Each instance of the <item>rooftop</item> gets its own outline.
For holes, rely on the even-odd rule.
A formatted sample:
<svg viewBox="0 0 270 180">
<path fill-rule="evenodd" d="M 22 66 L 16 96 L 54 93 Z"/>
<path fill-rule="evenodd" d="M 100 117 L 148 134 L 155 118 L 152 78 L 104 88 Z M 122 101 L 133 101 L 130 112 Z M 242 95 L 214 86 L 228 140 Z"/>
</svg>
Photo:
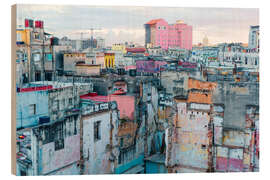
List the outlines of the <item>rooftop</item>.
<svg viewBox="0 0 270 180">
<path fill-rule="evenodd" d="M 24 85 L 23 87 L 19 88 L 17 88 L 17 92 L 25 92 L 42 91 L 56 89 L 70 87 L 74 86 L 89 85 L 89 83 L 83 83 L 75 82 L 75 83 L 52 81 L 35 81 L 37 82 L 32 82 Z"/>
<path fill-rule="evenodd" d="M 161 19 L 154 19 L 149 21 L 145 24 L 152 25 L 156 24 L 158 21 L 163 20 Z"/>
<path fill-rule="evenodd" d="M 110 102 L 109 96 L 105 96 L 99 95 L 96 93 L 90 93 L 80 96 L 80 98 L 86 100 L 90 100 L 100 102 Z"/>
<path fill-rule="evenodd" d="M 187 102 L 189 103 L 193 103 L 208 104 L 212 104 L 212 94 L 205 93 L 195 92 L 189 92 L 188 97 L 188 98 Z"/>
<path fill-rule="evenodd" d="M 189 78 L 188 81 L 188 89 L 200 89 L 209 90 L 213 90 L 217 87 L 217 83 L 209 82 L 198 80 L 191 78 Z"/>
<path fill-rule="evenodd" d="M 109 95 L 107 96 L 99 95 L 96 93 L 90 93 L 80 96 L 81 99 L 86 100 L 90 100 L 96 102 L 111 102 L 115 101 L 120 112 L 120 118 L 125 118 L 130 120 L 134 120 L 135 99 L 135 97 L 134 96 L 124 95 Z"/>
<path fill-rule="evenodd" d="M 144 53 L 146 50 L 145 48 L 126 48 L 126 51 L 129 52 L 135 53 L 138 52 Z"/>
</svg>

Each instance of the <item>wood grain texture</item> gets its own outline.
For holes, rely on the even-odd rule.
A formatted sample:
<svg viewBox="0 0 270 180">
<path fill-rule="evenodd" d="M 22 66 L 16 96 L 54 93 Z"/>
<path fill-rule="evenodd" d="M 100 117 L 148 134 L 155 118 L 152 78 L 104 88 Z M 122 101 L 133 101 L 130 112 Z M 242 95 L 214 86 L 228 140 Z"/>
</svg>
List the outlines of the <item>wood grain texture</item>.
<svg viewBox="0 0 270 180">
<path fill-rule="evenodd" d="M 11 92 L 12 90 L 11 95 L 11 173 L 15 175 L 16 175 L 16 65 L 15 61 L 16 57 L 16 18 L 17 17 L 16 10 L 16 5 L 12 5 L 11 8 Z"/>
</svg>

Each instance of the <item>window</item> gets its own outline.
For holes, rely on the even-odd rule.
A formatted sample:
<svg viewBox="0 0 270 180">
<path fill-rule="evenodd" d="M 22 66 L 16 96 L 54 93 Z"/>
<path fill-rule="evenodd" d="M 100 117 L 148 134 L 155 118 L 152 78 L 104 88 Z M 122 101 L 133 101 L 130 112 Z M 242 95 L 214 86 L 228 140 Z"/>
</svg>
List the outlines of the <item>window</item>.
<svg viewBox="0 0 270 180">
<path fill-rule="evenodd" d="M 35 53 L 34 55 L 33 53 L 33 58 L 35 62 L 38 61 L 42 60 L 41 59 L 41 54 L 37 53 Z"/>
<path fill-rule="evenodd" d="M 74 120 L 74 135 L 78 134 L 77 133 L 77 129 L 76 120 Z"/>
<path fill-rule="evenodd" d="M 206 145 L 202 144 L 201 147 L 201 149 L 206 149 Z"/>
<path fill-rule="evenodd" d="M 36 104 L 32 104 L 30 105 L 29 106 L 29 115 L 36 115 Z"/>
<path fill-rule="evenodd" d="M 46 60 L 48 61 L 52 61 L 52 54 L 46 54 Z"/>
<path fill-rule="evenodd" d="M 57 110 L 58 112 L 59 108 L 59 100 L 55 100 L 54 102 L 53 100 L 53 110 Z"/>
<path fill-rule="evenodd" d="M 65 107 L 65 99 L 62 99 L 62 109 L 66 108 Z"/>
<path fill-rule="evenodd" d="M 100 129 L 100 125 L 101 123 L 102 122 L 98 121 L 94 123 L 94 141 L 97 141 L 101 139 Z"/>
<path fill-rule="evenodd" d="M 36 33 L 34 35 L 35 40 L 36 39 L 40 39 L 40 35 Z"/>
<path fill-rule="evenodd" d="M 190 120 L 194 120 L 195 119 L 195 115 L 194 114 L 190 114 Z"/>
<path fill-rule="evenodd" d="M 16 36 L 17 38 L 16 37 L 17 41 L 22 41 L 21 33 L 17 33 L 16 35 L 18 36 Z"/>
<path fill-rule="evenodd" d="M 64 148 L 64 139 L 59 139 L 55 141 L 55 151 L 59 150 Z"/>
<path fill-rule="evenodd" d="M 27 176 L 26 171 L 21 170 L 20 172 L 21 176 L 26 176 L 26 174 Z"/>
<path fill-rule="evenodd" d="M 53 128 L 52 126 L 50 130 L 51 135 L 54 140 L 55 146 L 55 151 L 59 150 L 64 148 L 64 128 L 62 123 L 60 123 L 56 124 Z M 53 132 L 55 133 L 52 133 Z"/>
<path fill-rule="evenodd" d="M 72 105 L 72 98 L 69 98 L 69 105 Z"/>
<path fill-rule="evenodd" d="M 124 146 L 123 145 L 123 137 L 121 137 L 120 142 L 120 147 Z"/>
</svg>

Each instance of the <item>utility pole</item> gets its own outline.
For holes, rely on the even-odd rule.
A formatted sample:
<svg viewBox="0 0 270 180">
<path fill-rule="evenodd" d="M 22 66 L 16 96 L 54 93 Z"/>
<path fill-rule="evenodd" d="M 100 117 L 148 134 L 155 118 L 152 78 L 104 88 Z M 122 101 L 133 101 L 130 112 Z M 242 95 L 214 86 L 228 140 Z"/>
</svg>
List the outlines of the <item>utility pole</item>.
<svg viewBox="0 0 270 180">
<path fill-rule="evenodd" d="M 45 46 L 44 48 L 45 45 L 44 40 L 45 36 L 44 38 L 44 33 L 43 31 L 42 44 L 42 59 L 41 66 L 42 64 L 41 71 L 41 80 L 44 81 L 45 79 L 45 55 L 44 50 L 45 52 Z"/>
</svg>

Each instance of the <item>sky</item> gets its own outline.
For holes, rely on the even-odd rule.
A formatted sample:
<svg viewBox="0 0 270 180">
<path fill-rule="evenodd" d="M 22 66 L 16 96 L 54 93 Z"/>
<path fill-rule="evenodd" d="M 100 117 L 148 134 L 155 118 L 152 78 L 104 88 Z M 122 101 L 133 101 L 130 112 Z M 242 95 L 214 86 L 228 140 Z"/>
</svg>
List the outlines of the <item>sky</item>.
<svg viewBox="0 0 270 180">
<path fill-rule="evenodd" d="M 66 5 L 24 5 L 17 5 L 17 25 L 23 25 L 25 18 L 44 21 L 44 27 L 46 32 L 51 33 L 55 36 L 60 38 L 66 36 L 72 39 L 80 39 L 82 31 L 83 33 L 83 38 L 89 38 L 91 34 L 90 28 L 95 28 L 94 33 L 95 37 L 99 36 L 105 38 L 106 45 L 110 45 L 114 43 L 132 42 L 144 45 L 145 32 L 144 28 L 144 24 L 150 20 L 162 18 L 170 24 L 174 23 L 178 20 L 182 20 L 189 25 L 193 26 L 193 44 L 198 44 L 207 35 L 210 44 L 213 44 L 225 42 L 240 42 L 247 43 L 249 30 L 250 25 L 259 25 L 259 9 L 253 8 L 198 8 L 149 7 L 132 6 L 128 7 L 120 6 L 82 6 L 74 5 L 70 6 Z"/>
</svg>

